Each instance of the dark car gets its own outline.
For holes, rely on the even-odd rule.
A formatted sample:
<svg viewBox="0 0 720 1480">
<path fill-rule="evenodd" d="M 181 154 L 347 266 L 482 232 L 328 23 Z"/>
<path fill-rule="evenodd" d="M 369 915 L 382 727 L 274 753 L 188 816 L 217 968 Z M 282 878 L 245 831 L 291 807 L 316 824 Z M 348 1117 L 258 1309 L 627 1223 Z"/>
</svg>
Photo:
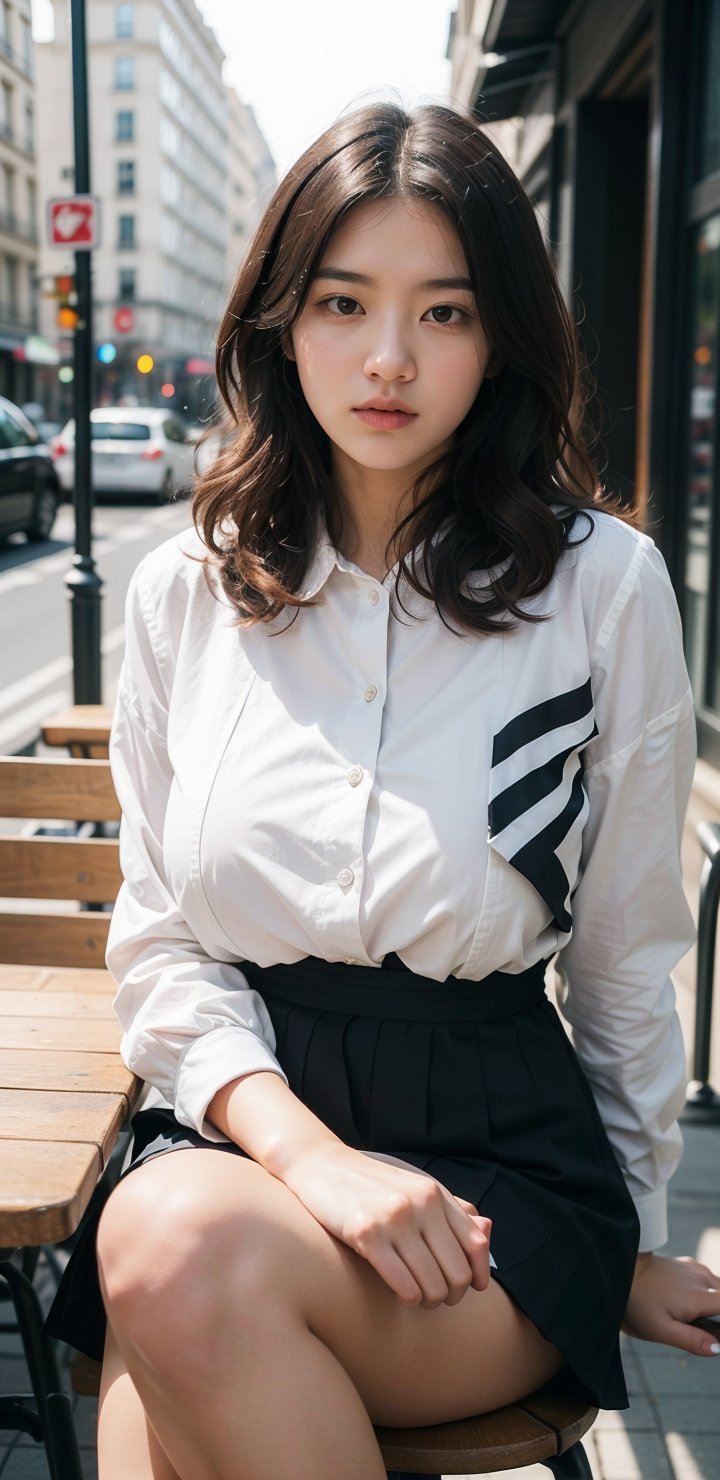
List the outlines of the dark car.
<svg viewBox="0 0 720 1480">
<path fill-rule="evenodd" d="M 41 541 L 49 537 L 53 527 L 61 495 L 50 449 L 41 439 L 30 421 L 16 405 L 0 395 L 0 539 L 16 532 L 25 532 L 31 541 Z"/>
</svg>

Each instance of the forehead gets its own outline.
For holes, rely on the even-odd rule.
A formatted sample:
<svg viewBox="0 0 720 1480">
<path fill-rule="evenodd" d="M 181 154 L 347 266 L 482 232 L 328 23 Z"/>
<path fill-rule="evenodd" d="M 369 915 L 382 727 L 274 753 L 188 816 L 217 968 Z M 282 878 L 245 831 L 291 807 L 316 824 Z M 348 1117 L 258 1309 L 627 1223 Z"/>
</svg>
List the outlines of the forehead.
<svg viewBox="0 0 720 1480">
<path fill-rule="evenodd" d="M 468 275 L 468 265 L 459 235 L 444 211 L 432 203 L 413 199 L 369 200 L 352 207 L 335 230 L 322 257 L 320 267 L 328 263 L 371 273 L 373 266 L 405 270 L 413 276 L 424 266 L 436 273 L 441 268 Z"/>
</svg>

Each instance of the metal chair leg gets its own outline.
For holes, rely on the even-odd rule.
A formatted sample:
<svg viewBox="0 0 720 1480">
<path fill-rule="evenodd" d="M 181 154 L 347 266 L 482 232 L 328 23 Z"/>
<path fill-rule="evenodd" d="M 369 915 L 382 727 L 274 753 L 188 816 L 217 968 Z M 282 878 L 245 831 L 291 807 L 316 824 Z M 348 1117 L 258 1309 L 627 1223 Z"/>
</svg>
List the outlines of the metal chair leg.
<svg viewBox="0 0 720 1480">
<path fill-rule="evenodd" d="M 7 1281 L 16 1314 L 39 1420 L 45 1445 L 51 1480 L 82 1480 L 82 1472 L 70 1397 L 62 1391 L 60 1376 L 53 1341 L 42 1333 L 43 1313 L 35 1290 L 30 1279 L 7 1257 L 0 1261 L 0 1275 Z M 33 1412 L 22 1403 L 15 1415 L 19 1426 L 27 1432 L 33 1432 Z M 6 1428 L 13 1414 L 6 1410 L 3 1415 Z"/>
<path fill-rule="evenodd" d="M 562 1454 L 540 1462 L 551 1471 L 556 1480 L 592 1480 L 592 1471 L 582 1443 L 578 1441 Z"/>
</svg>

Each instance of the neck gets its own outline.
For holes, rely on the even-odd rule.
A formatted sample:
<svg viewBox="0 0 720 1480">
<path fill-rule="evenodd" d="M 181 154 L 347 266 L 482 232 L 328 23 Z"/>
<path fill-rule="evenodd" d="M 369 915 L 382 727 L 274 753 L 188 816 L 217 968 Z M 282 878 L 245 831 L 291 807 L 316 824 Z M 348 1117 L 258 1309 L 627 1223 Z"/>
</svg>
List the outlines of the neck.
<svg viewBox="0 0 720 1480">
<path fill-rule="evenodd" d="M 411 509 L 414 484 L 423 467 L 404 468 L 400 475 L 397 470 L 371 469 L 360 466 L 335 449 L 332 474 L 332 484 L 342 522 L 342 534 L 336 544 L 341 554 L 380 580 L 407 549 L 407 530 L 401 533 L 401 548 L 392 543 L 386 557 L 386 548 L 401 520 Z"/>
</svg>

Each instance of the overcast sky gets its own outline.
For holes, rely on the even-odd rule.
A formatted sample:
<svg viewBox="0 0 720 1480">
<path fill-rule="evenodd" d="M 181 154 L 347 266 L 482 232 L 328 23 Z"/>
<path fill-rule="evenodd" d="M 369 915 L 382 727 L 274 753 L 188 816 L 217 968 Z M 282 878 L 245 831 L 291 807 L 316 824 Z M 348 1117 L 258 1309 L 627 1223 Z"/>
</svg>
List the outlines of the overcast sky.
<svg viewBox="0 0 720 1480">
<path fill-rule="evenodd" d="M 307 146 L 341 113 L 383 94 L 410 105 L 421 100 L 447 102 L 451 66 L 445 59 L 450 18 L 457 0 L 258 0 L 199 0 L 199 7 L 227 56 L 225 80 L 233 84 L 245 102 L 251 103 L 281 176 Z M 48 34 L 52 14 L 49 0 L 32 0 L 34 32 L 39 37 Z"/>
</svg>

